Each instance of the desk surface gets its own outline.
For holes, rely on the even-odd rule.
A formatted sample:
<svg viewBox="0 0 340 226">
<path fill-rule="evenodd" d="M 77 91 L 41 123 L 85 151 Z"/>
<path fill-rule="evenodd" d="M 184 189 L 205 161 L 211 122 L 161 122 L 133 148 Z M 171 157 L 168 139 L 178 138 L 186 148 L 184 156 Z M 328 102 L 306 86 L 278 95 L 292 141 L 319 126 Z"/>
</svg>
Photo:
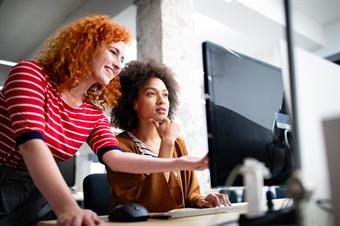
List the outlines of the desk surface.
<svg viewBox="0 0 340 226">
<path fill-rule="evenodd" d="M 180 218 L 174 219 L 155 219 L 151 218 L 146 221 L 140 222 L 127 223 L 113 222 L 108 222 L 107 216 L 102 216 L 100 217 L 102 221 L 101 226 L 125 226 L 129 225 L 144 226 L 148 225 L 155 226 L 165 226 L 169 225 L 174 226 L 190 225 L 201 226 L 215 226 L 223 223 L 227 223 L 237 222 L 240 214 L 247 212 L 247 204 L 245 203 L 241 208 L 237 208 L 237 211 L 233 212 L 226 213 L 222 213 L 207 215 L 191 217 Z M 274 204 L 277 209 L 279 209 L 286 203 L 287 199 L 280 199 L 278 200 L 274 200 Z M 56 221 L 44 221 L 40 222 L 38 226 L 49 226 L 56 225 Z M 263 204 L 265 205 L 265 201 Z"/>
<path fill-rule="evenodd" d="M 216 225 L 227 222 L 237 222 L 240 213 L 220 213 L 218 214 L 214 214 L 201 216 L 189 217 L 173 219 L 158 219 L 150 218 L 146 221 L 138 222 L 127 223 L 117 222 L 108 222 L 107 216 L 100 216 L 102 222 L 99 226 L 128 226 L 126 225 L 147 226 L 185 226 L 192 225 L 199 226 L 203 226 Z M 56 221 L 43 221 L 45 222 L 40 222 L 38 226 L 49 226 L 56 225 Z"/>
</svg>

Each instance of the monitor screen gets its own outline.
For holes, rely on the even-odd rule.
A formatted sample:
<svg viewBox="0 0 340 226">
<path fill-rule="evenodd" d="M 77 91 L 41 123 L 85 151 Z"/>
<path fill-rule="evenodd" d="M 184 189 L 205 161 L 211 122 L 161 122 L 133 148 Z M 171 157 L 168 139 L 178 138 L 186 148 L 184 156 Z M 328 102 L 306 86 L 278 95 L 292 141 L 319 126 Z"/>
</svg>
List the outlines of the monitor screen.
<svg viewBox="0 0 340 226">
<path fill-rule="evenodd" d="M 277 112 L 284 111 L 283 102 L 283 83 L 280 69 L 271 65 L 264 63 L 218 45 L 210 42 L 204 42 L 202 45 L 203 55 L 204 77 L 206 100 L 206 108 L 209 154 L 209 162 L 211 181 L 211 187 L 225 186 L 226 181 L 233 169 L 237 166 L 243 163 L 244 159 L 248 157 L 252 157 L 257 159 L 264 163 L 270 170 L 272 174 L 271 178 L 265 180 L 265 184 L 269 185 L 280 184 L 287 178 L 286 172 L 289 160 L 287 150 L 287 146 L 280 141 L 281 134 L 277 134 L 275 121 Z M 233 185 L 243 186 L 241 175 L 234 181 Z"/>
</svg>

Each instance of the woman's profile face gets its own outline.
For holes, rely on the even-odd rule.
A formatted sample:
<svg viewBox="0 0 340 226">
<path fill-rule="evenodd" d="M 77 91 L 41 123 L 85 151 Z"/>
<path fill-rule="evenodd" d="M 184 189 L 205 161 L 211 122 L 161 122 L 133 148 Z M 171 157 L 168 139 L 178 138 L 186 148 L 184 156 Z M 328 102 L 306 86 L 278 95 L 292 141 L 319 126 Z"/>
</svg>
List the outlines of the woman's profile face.
<svg viewBox="0 0 340 226">
<path fill-rule="evenodd" d="M 92 77 L 95 83 L 98 83 L 102 85 L 106 85 L 116 76 L 120 73 L 122 65 L 124 61 L 125 52 L 126 44 L 122 41 L 115 43 L 111 43 L 107 45 L 102 46 L 97 49 L 95 58 L 91 65 L 92 73 Z"/>
<path fill-rule="evenodd" d="M 168 99 L 169 93 L 167 87 L 161 79 L 152 76 L 144 86 L 140 87 L 138 92 L 138 96 L 135 102 L 134 106 L 138 114 L 139 120 L 150 121 L 148 120 L 153 119 L 160 122 L 164 120 L 164 119 L 168 117 L 169 109 L 169 97 Z"/>
</svg>

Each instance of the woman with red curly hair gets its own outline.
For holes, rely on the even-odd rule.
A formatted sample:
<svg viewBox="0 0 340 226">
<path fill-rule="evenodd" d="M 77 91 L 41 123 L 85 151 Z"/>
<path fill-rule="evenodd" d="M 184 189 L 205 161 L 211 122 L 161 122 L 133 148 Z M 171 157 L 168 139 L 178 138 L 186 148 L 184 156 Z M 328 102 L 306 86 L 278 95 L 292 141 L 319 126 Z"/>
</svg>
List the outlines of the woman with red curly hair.
<svg viewBox="0 0 340 226">
<path fill-rule="evenodd" d="M 119 80 L 117 76 L 120 72 L 124 59 L 125 49 L 130 40 L 130 33 L 124 28 L 114 23 L 106 16 L 89 16 L 76 21 L 63 29 L 50 39 L 35 61 L 23 61 L 14 66 L 9 75 L 0 94 L 0 225 L 36 225 L 38 221 L 57 217 L 59 225 L 92 226 L 100 223 L 98 217 L 94 212 L 80 208 L 72 196 L 58 168 L 57 163 L 71 158 L 84 142 L 88 143 L 101 162 L 114 171 L 133 173 L 149 173 L 165 171 L 202 169 L 207 167 L 207 158 L 182 157 L 177 159 L 161 159 L 151 158 L 129 153 L 123 151 L 111 130 L 110 123 L 103 113 L 103 109 L 115 106 L 119 93 Z"/>
</svg>

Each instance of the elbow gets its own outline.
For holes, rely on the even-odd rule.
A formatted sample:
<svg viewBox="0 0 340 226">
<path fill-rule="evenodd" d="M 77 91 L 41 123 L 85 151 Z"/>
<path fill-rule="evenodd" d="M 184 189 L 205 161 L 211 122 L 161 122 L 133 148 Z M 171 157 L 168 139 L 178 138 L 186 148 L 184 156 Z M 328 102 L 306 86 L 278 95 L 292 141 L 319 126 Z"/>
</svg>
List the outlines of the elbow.
<svg viewBox="0 0 340 226">
<path fill-rule="evenodd" d="M 119 166 L 122 162 L 123 161 L 122 156 L 122 152 L 118 150 L 110 150 L 112 151 L 108 151 L 102 155 L 102 162 L 113 171 L 120 171 L 119 168 L 120 168 Z"/>
</svg>

